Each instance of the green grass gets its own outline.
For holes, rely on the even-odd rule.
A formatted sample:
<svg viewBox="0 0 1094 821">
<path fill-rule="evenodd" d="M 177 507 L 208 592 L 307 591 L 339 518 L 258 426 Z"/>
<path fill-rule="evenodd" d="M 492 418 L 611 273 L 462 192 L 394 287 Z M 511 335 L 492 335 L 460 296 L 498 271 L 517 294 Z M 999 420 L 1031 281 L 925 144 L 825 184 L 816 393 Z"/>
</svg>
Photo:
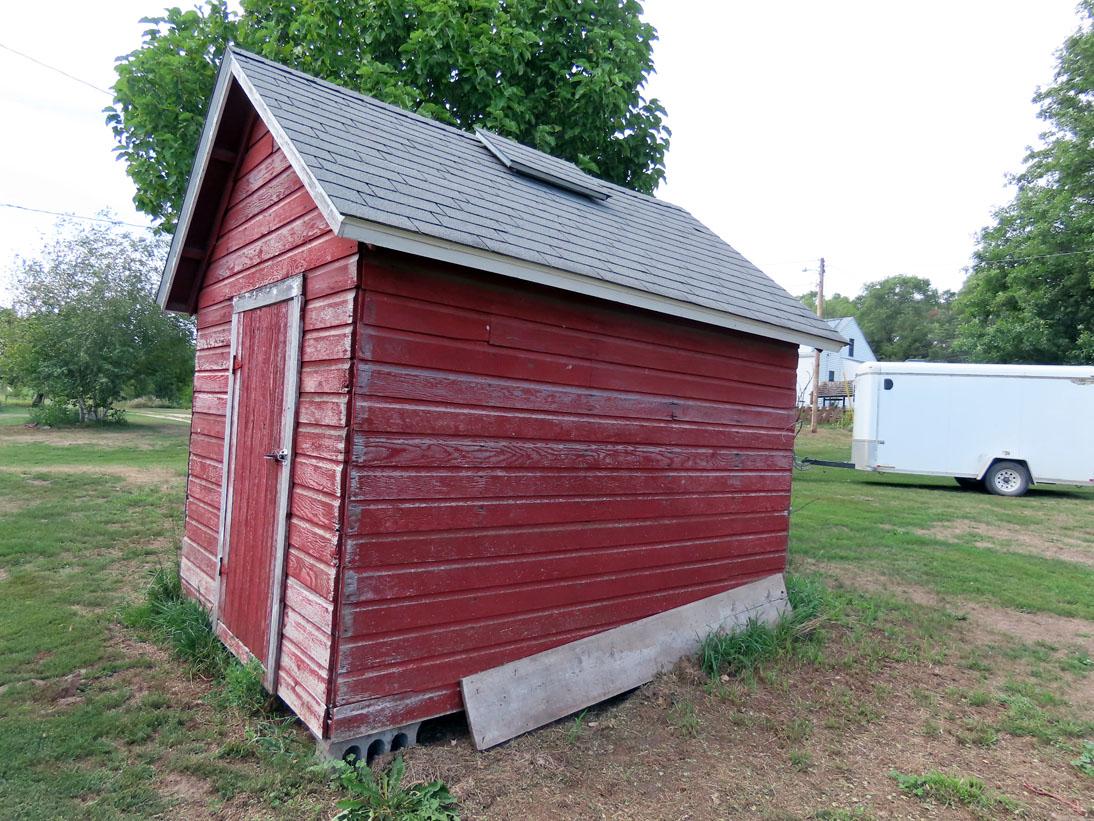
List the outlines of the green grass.
<svg viewBox="0 0 1094 821">
<path fill-rule="evenodd" d="M 179 664 L 160 661 L 134 644 L 138 634 L 119 623 L 118 615 L 138 600 L 156 565 L 175 564 L 183 499 L 181 478 L 164 480 L 162 475 L 184 476 L 187 427 L 171 422 L 63 431 L 24 431 L 19 423 L 26 417 L 7 404 L 0 413 L 0 800 L 5 818 L 142 818 L 169 813 L 177 800 L 169 786 L 173 779 L 190 778 L 205 789 L 209 812 L 241 797 L 259 816 L 324 817 L 330 796 L 321 779 L 306 770 L 315 747 L 297 725 L 274 745 L 275 732 L 246 719 L 244 708 L 211 705 L 214 688 L 201 687 L 179 700 Z M 248 686 L 237 682 L 236 692 L 245 703 Z M 118 472 L 95 471 L 99 464 L 122 467 Z"/>
<path fill-rule="evenodd" d="M 1021 813 L 1021 805 L 999 792 L 987 788 L 983 782 L 976 778 L 949 775 L 938 771 L 932 771 L 922 775 L 909 775 L 893 771 L 889 774 L 897 783 L 901 791 L 908 795 L 927 801 L 951 807 L 963 806 L 993 814 L 1003 812 L 1017 814 Z"/>
<path fill-rule="evenodd" d="M 1053 532 L 1090 546 L 1094 558 L 1094 491 L 1061 487 L 1036 488 L 1025 498 L 1013 499 L 962 490 L 951 479 L 869 474 L 851 470 L 815 467 L 795 472 L 791 537 L 791 555 L 822 563 L 851 565 L 936 590 L 939 594 L 972 599 L 1026 612 L 1043 612 L 1094 620 L 1094 569 L 1088 565 L 1008 550 L 1008 540 L 1018 533 L 1037 539 L 1050 521 Z M 850 432 L 826 429 L 815 436 L 806 432 L 798 435 L 797 455 L 846 461 L 849 457 Z M 981 529 L 973 535 L 952 525 L 969 523 Z"/>
<path fill-rule="evenodd" d="M 791 607 L 791 612 L 771 626 L 751 619 L 741 630 L 730 632 L 717 632 L 707 635 L 702 642 L 699 653 L 700 666 L 710 676 L 750 673 L 759 665 L 778 655 L 792 652 L 796 643 L 807 640 L 817 618 L 830 606 L 826 602 L 827 593 L 815 578 L 788 574 L 786 580 L 788 597 Z"/>
</svg>

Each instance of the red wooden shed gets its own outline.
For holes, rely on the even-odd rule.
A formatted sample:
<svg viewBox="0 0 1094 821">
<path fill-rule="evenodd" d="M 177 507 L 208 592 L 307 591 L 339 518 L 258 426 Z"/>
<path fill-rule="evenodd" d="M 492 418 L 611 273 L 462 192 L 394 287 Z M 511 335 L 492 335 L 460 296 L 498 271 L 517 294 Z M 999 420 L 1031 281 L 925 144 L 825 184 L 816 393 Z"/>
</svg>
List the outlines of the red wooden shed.
<svg viewBox="0 0 1094 821">
<path fill-rule="evenodd" d="M 461 710 L 460 678 L 780 571 L 785 567 L 798 344 L 836 350 L 842 339 L 682 208 L 589 177 L 572 165 L 485 132 L 465 133 L 237 50 L 225 56 L 162 282 L 159 299 L 164 309 L 197 314 L 198 335 L 182 575 L 186 591 L 210 609 L 218 634 L 237 656 L 262 662 L 268 683 L 333 754 L 372 740 L 405 744 L 423 719 Z"/>
</svg>

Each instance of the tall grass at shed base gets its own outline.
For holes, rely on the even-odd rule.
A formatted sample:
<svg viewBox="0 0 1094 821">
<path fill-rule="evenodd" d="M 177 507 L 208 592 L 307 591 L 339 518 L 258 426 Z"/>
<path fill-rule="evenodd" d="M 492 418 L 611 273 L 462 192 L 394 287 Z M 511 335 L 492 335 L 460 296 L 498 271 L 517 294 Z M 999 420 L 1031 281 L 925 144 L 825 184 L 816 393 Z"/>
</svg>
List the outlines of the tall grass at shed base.
<svg viewBox="0 0 1094 821">
<path fill-rule="evenodd" d="M 196 674 L 219 681 L 222 686 L 214 695 L 214 701 L 223 705 L 236 708 L 246 713 L 259 713 L 268 710 L 271 698 L 262 685 L 263 669 L 256 660 L 242 665 L 224 646 L 216 636 L 207 612 L 195 601 L 185 596 L 177 569 L 161 568 L 155 571 L 147 589 L 144 602 L 127 610 L 122 621 L 130 627 L 146 631 L 166 646 Z"/>
<path fill-rule="evenodd" d="M 810 576 L 786 575 L 786 585 L 791 611 L 772 626 L 751 619 L 744 628 L 734 632 L 714 632 L 705 637 L 699 650 L 699 661 L 704 672 L 713 677 L 725 674 L 741 675 L 753 672 L 758 665 L 777 656 L 794 652 L 802 643 L 815 640 L 817 630 L 825 620 L 831 605 L 829 594 L 819 580 Z"/>
</svg>

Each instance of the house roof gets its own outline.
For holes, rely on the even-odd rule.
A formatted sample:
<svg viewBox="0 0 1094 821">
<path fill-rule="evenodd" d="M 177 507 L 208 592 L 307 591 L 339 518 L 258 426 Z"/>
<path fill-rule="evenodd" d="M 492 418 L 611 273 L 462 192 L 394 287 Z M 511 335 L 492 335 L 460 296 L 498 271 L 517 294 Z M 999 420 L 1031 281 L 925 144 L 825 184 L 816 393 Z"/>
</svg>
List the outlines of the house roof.
<svg viewBox="0 0 1094 821">
<path fill-rule="evenodd" d="M 586 175 L 574 165 L 496 135 L 467 133 L 234 48 L 226 53 L 159 292 L 160 304 L 170 310 L 193 311 L 202 273 L 202 251 L 212 240 L 218 190 L 226 184 L 222 158 L 239 149 L 241 113 L 247 101 L 266 124 L 337 235 L 754 334 L 829 349 L 844 345 L 843 338 L 683 208 Z"/>
</svg>

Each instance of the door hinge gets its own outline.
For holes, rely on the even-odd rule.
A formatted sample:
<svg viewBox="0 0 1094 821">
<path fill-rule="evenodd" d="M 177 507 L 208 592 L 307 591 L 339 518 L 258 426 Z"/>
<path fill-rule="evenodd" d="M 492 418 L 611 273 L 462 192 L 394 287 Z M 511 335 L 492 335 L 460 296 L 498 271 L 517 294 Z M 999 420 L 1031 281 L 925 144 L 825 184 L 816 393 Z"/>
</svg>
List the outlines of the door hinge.
<svg viewBox="0 0 1094 821">
<path fill-rule="evenodd" d="M 218 558 L 217 573 L 218 576 L 222 576 L 224 573 L 224 560 L 223 556 Z"/>
<path fill-rule="evenodd" d="M 232 363 L 232 371 L 235 372 L 241 369 L 242 365 L 242 358 L 238 355 L 234 355 Z"/>
</svg>

